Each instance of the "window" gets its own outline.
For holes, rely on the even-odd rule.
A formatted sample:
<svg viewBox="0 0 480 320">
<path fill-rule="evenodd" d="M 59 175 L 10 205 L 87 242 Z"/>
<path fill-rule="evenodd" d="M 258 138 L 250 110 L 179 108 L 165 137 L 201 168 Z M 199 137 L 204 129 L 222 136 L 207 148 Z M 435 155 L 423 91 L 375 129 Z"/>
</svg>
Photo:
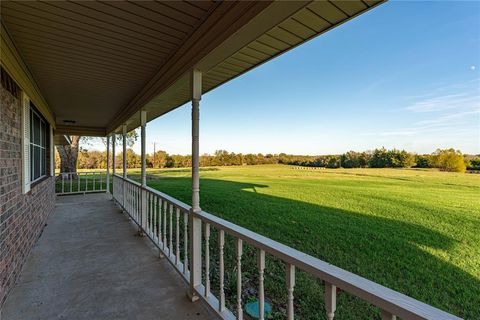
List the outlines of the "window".
<svg viewBox="0 0 480 320">
<path fill-rule="evenodd" d="M 46 121 L 43 118 L 36 110 L 32 103 L 30 103 L 30 182 L 34 182 L 46 176 L 47 160 L 47 147 L 48 143 L 47 140 L 49 128 Z"/>
</svg>

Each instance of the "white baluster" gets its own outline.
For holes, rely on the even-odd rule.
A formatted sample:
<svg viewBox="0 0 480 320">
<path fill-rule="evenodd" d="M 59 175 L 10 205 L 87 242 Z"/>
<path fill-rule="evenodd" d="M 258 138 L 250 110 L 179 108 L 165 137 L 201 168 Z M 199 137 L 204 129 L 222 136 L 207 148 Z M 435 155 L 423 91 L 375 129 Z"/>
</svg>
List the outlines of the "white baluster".
<svg viewBox="0 0 480 320">
<path fill-rule="evenodd" d="M 188 269 L 188 228 L 187 230 L 188 224 L 188 212 L 184 212 L 184 234 L 183 247 L 184 251 L 183 268 L 183 272 L 185 275 Z"/>
<path fill-rule="evenodd" d="M 162 217 L 163 207 L 165 204 L 161 198 L 159 196 L 158 218 L 158 243 L 160 244 L 162 241 Z"/>
<path fill-rule="evenodd" d="M 176 229 L 175 227 L 176 232 L 175 249 L 175 265 L 178 267 L 180 259 L 179 258 L 180 251 L 179 248 L 179 239 L 180 235 L 179 224 L 180 208 L 176 208 Z"/>
<path fill-rule="evenodd" d="M 158 198 L 156 195 L 152 194 L 153 217 L 152 225 L 153 231 L 152 229 L 153 237 L 154 241 L 157 241 L 157 227 L 158 223 L 157 219 L 158 207 Z"/>
<path fill-rule="evenodd" d="M 171 257 L 173 253 L 173 246 L 172 241 L 173 237 L 172 222 L 173 210 L 173 206 L 174 205 L 170 204 L 169 213 L 169 256 Z"/>
<path fill-rule="evenodd" d="M 158 241 L 157 226 L 158 222 L 157 224 L 158 203 L 158 198 L 159 197 L 155 196 L 153 198 L 153 209 L 154 207 L 153 214 L 153 237 L 154 241 Z"/>
<path fill-rule="evenodd" d="M 136 217 L 139 227 L 139 231 L 141 235 L 143 229 L 145 230 L 146 217 L 148 210 L 148 196 L 146 192 L 137 192 L 136 186 L 132 184 L 129 184 L 131 190 L 132 200 L 132 209 Z"/>
<path fill-rule="evenodd" d="M 332 283 L 325 282 L 325 303 L 327 318 L 329 320 L 333 320 L 334 318 L 335 313 L 336 309 L 336 293 L 337 289 L 336 286 L 331 284 Z"/>
<path fill-rule="evenodd" d="M 287 302 L 287 319 L 289 320 L 293 320 L 294 318 L 294 295 L 293 295 L 295 283 L 295 266 L 291 264 L 286 264 L 286 278 L 288 295 Z"/>
<path fill-rule="evenodd" d="M 156 229 L 157 243 L 160 243 L 161 236 L 160 227 L 161 206 L 161 202 L 158 196 L 156 198 L 156 205 L 157 209 L 156 214 Z"/>
<path fill-rule="evenodd" d="M 153 212 L 154 208 L 153 203 L 153 194 L 147 191 L 149 195 L 149 206 L 150 212 L 149 210 L 148 227 L 149 225 L 148 233 L 151 237 L 153 234 Z"/>
<path fill-rule="evenodd" d="M 168 205 L 167 201 L 163 201 L 164 205 L 163 220 L 163 248 L 164 252 L 165 252 L 167 244 L 166 224 L 168 211 Z"/>
<path fill-rule="evenodd" d="M 210 225 L 209 223 L 205 223 L 205 292 L 204 294 L 207 298 L 210 292 L 210 274 L 209 276 L 210 270 L 210 264 L 209 249 L 210 229 Z"/>
<path fill-rule="evenodd" d="M 259 309 L 259 320 L 264 320 L 264 280 L 265 258 L 265 251 L 258 249 L 257 259 L 257 263 L 259 274 L 259 287 L 258 291 Z"/>
<path fill-rule="evenodd" d="M 122 203 L 125 209 L 126 212 L 128 209 L 128 185 L 124 184 L 123 187 L 125 190 L 122 195 L 123 196 L 123 200 L 124 202 Z"/>
<path fill-rule="evenodd" d="M 140 195 L 144 197 L 142 201 L 145 201 L 145 204 L 141 211 L 139 212 L 140 216 L 140 230 L 148 234 L 148 212 L 149 206 L 148 197 L 148 193 L 144 191 L 142 192 L 138 192 L 137 194 L 137 188 L 135 185 L 131 185 L 134 191 L 135 198 L 138 193 L 140 193 Z M 141 194 L 144 193 L 144 196 Z"/>
<path fill-rule="evenodd" d="M 241 239 L 237 239 L 236 245 L 237 265 L 237 319 L 241 320 L 243 319 L 242 298 L 242 278 L 241 265 L 241 261 L 243 250 L 243 242 Z"/>
<path fill-rule="evenodd" d="M 139 217 L 139 221 L 141 222 L 140 227 L 141 230 L 148 233 L 147 226 L 148 205 L 148 201 L 147 197 L 148 195 L 146 191 L 145 193 L 145 206 L 144 208 L 140 207 L 140 209 L 138 213 Z M 140 196 L 140 203 L 142 200 L 142 193 L 140 190 L 139 191 L 135 185 L 132 185 L 133 193 L 133 194 L 136 199 L 139 194 Z"/>
<path fill-rule="evenodd" d="M 154 240 L 154 225 L 155 207 L 155 203 L 154 199 L 155 199 L 153 194 L 149 192 L 150 196 L 150 228 L 149 230 L 152 237 Z"/>
<path fill-rule="evenodd" d="M 218 236 L 219 250 L 219 280 L 220 284 L 219 303 L 219 310 L 220 312 L 224 311 L 225 307 L 225 302 L 224 281 L 224 232 L 223 230 L 219 230 Z"/>
<path fill-rule="evenodd" d="M 146 215 L 147 216 L 146 221 L 147 234 L 151 235 L 152 226 L 152 201 L 151 196 L 152 196 L 150 192 L 147 192 L 148 197 L 148 209 Z M 143 189 L 139 190 L 142 191 L 142 190 Z M 145 190 L 144 192 L 146 192 Z"/>
<path fill-rule="evenodd" d="M 384 320 L 396 320 L 396 316 L 389 312 L 385 310 L 382 310 L 381 313 L 381 319 Z"/>
</svg>

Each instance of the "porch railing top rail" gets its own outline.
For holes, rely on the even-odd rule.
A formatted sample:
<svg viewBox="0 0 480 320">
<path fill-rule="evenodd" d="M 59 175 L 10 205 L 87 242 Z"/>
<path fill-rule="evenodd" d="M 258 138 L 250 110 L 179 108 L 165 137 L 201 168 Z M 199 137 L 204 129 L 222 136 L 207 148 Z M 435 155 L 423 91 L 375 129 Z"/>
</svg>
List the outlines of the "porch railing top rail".
<svg viewBox="0 0 480 320">
<path fill-rule="evenodd" d="M 157 190 L 147 186 L 146 185 L 145 189 L 150 192 L 156 194 L 165 200 L 171 203 L 175 206 L 180 209 L 182 209 L 185 211 L 189 211 L 191 208 L 191 206 L 187 204 L 183 203 L 183 202 Z M 139 187 L 142 187 L 140 183 L 131 179 L 127 177 L 125 180 Z M 115 172 L 115 176 L 121 179 L 123 179 L 123 177 Z"/>
<path fill-rule="evenodd" d="M 190 206 L 164 193 L 149 187 L 142 187 L 140 183 L 127 178 L 124 180 L 156 195 L 181 210 L 188 212 L 203 221 L 251 245 L 268 253 L 289 264 L 293 265 L 317 278 L 329 283 L 386 311 L 405 319 L 462 320 L 460 318 L 384 286 L 333 265 L 264 236 L 218 217 L 203 211 L 195 213 L 190 211 Z M 118 178 L 123 179 L 121 175 L 115 174 Z"/>
</svg>

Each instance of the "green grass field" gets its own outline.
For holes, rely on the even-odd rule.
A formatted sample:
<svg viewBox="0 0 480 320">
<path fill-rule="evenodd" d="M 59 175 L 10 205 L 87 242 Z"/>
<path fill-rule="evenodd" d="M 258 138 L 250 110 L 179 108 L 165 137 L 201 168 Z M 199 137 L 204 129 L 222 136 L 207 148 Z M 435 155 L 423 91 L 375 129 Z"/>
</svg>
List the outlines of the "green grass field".
<svg viewBox="0 0 480 320">
<path fill-rule="evenodd" d="M 354 169 L 296 170 L 288 165 L 206 168 L 201 171 L 201 206 L 204 210 L 345 269 L 432 305 L 467 319 L 480 319 L 480 176 L 415 169 Z M 297 317 L 304 319 L 324 319 L 321 282 L 299 272 L 295 289 Z M 190 169 L 185 169 L 148 170 L 148 185 L 190 204 Z M 266 296 L 274 304 L 274 317 L 280 316 L 285 311 L 282 306 L 286 298 L 283 265 L 271 258 L 266 271 Z M 344 293 L 339 293 L 336 319 L 379 319 L 378 310 Z M 254 299 L 256 273 L 254 251 L 247 248 L 244 275 L 245 279 L 244 301 Z M 234 280 L 227 275 L 227 295 L 236 295 Z M 129 170 L 129 176 L 138 180 L 138 170 Z M 227 267 L 233 273 L 233 260 Z"/>
</svg>

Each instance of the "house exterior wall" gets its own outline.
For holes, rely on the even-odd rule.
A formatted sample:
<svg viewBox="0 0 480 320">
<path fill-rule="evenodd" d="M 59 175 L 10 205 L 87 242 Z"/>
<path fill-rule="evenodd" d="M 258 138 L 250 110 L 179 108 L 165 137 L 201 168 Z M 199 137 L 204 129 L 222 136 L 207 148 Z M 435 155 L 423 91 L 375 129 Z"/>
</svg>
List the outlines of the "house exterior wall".
<svg viewBox="0 0 480 320">
<path fill-rule="evenodd" d="M 20 100 L 1 85 L 0 90 L 0 311 L 9 292 L 13 287 L 32 248 L 41 234 L 47 218 L 54 211 L 55 201 L 54 177 L 48 176 L 32 186 L 29 192 L 22 194 L 22 143 L 21 110 Z"/>
</svg>

